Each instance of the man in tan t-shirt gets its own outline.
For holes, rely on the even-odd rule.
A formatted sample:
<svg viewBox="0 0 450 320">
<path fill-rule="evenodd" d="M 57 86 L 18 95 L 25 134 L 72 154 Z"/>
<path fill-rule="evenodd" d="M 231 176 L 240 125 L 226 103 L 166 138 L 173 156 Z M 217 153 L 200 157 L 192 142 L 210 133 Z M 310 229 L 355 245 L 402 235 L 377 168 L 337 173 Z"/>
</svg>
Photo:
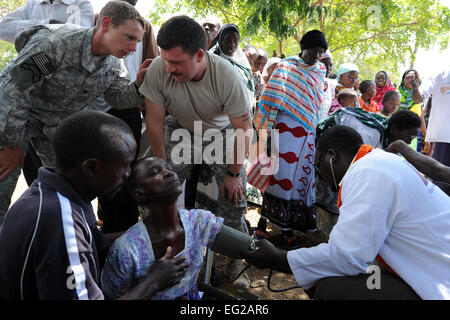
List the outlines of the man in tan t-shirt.
<svg viewBox="0 0 450 320">
<path fill-rule="evenodd" d="M 247 181 L 243 163 L 248 154 L 252 128 L 251 101 L 242 78 L 229 62 L 206 51 L 206 35 L 200 24 L 187 16 L 178 16 L 170 19 L 161 26 L 157 38 L 157 43 L 161 50 L 161 55 L 152 62 L 140 91 L 145 96 L 147 133 L 153 155 L 167 160 L 183 183 L 194 163 L 206 163 L 211 166 L 220 189 L 216 215 L 224 218 L 225 224 L 238 230 L 249 233 L 243 216 L 247 205 L 243 193 Z M 222 146 L 213 153 L 209 152 L 212 144 L 229 141 L 230 132 L 240 134 L 236 129 L 241 129 L 248 134 L 241 140 L 233 137 L 227 147 Z M 229 278 L 236 277 L 243 267 L 242 260 L 231 260 L 227 269 Z M 244 273 L 235 284 L 241 286 L 249 286 L 248 278 Z M 164 128 L 166 111 L 170 114 L 167 120 L 167 133 Z M 207 140 L 212 135 L 214 140 Z"/>
</svg>

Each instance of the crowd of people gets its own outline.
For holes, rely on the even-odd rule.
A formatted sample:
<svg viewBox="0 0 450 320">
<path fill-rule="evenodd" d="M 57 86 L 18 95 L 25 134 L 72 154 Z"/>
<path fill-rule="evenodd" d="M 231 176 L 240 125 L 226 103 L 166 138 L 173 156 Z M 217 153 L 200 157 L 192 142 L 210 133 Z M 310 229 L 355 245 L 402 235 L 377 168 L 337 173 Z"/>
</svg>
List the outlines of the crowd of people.
<svg viewBox="0 0 450 320">
<path fill-rule="evenodd" d="M 333 74 L 333 58 L 324 33 L 318 30 L 307 31 L 301 39 L 298 56 L 270 58 L 265 50 L 249 44 L 243 47 L 239 27 L 211 17 L 199 22 L 187 16 L 175 16 L 163 23 L 156 36 L 151 25 L 135 8 L 136 0 L 110 1 L 95 15 L 89 1 L 28 0 L 25 6 L 4 17 L 0 24 L 0 40 L 14 42 L 19 55 L 0 73 L 0 299 L 202 299 L 196 283 L 208 248 L 226 257 L 225 277 L 237 287 L 247 288 L 251 285 L 243 260 L 258 267 L 291 273 L 313 299 L 450 299 L 450 132 L 445 121 L 450 118 L 450 68 L 423 85 L 416 69 L 405 70 L 398 87 L 386 71 L 379 71 L 370 79 L 360 80 L 358 65 L 343 62 Z M 257 190 L 261 198 L 261 217 L 254 231 L 245 219 L 249 188 Z M 301 234 L 313 232 L 325 235 L 328 241 L 310 248 L 302 248 Z M 9 203 L 22 170 L 30 187 L 14 204 Z M 285 244 L 276 248 L 269 240 L 268 221 L 281 229 Z M 374 290 L 366 285 L 371 265 L 380 268 L 381 287 Z M 72 19 L 67 6 L 80 7 L 83 19 Z M 90 202 L 98 197 L 97 217 Z"/>
</svg>

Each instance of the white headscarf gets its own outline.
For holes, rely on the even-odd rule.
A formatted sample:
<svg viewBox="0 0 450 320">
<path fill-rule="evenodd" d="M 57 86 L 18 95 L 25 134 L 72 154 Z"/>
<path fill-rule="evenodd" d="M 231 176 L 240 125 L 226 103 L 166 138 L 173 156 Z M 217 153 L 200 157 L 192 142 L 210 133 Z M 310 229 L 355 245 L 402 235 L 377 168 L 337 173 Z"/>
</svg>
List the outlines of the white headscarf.
<svg viewBox="0 0 450 320">
<path fill-rule="evenodd" d="M 277 57 L 273 57 L 269 59 L 268 60 L 265 66 L 264 67 L 262 75 L 264 77 L 268 75 L 268 70 L 272 65 L 277 64 L 281 61 L 281 58 Z"/>
</svg>

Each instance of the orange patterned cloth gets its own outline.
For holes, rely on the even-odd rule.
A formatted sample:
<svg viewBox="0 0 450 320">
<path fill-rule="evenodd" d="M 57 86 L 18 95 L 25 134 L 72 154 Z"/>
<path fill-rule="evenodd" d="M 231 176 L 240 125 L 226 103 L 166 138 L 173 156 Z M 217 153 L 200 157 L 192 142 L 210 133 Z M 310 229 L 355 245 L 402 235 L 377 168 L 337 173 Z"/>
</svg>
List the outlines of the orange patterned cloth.
<svg viewBox="0 0 450 320">
<path fill-rule="evenodd" d="M 360 96 L 359 101 L 361 108 L 369 112 L 375 113 L 379 112 L 379 108 L 377 102 L 371 99 L 369 105 L 366 105 L 362 98 Z"/>
</svg>

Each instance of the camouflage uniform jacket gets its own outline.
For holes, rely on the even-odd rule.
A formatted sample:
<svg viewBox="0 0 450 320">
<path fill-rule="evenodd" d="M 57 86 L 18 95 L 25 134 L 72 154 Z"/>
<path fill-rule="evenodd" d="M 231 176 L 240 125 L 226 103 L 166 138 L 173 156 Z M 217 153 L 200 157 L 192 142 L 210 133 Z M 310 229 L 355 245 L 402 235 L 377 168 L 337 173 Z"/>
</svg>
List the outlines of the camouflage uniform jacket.
<svg viewBox="0 0 450 320">
<path fill-rule="evenodd" d="M 53 131 L 64 118 L 82 109 L 90 102 L 103 93 L 108 102 L 115 108 L 128 108 L 138 106 L 143 103 L 143 98 L 139 95 L 133 82 L 128 81 L 128 73 L 119 59 L 110 55 L 103 58 L 92 56 L 92 41 L 94 30 L 70 24 L 65 25 L 44 25 L 33 27 L 24 31 L 17 36 L 15 44 L 18 55 L 0 74 L 0 148 L 6 145 L 12 147 L 23 146 L 27 141 L 30 134 L 42 134 L 50 139 Z"/>
</svg>

